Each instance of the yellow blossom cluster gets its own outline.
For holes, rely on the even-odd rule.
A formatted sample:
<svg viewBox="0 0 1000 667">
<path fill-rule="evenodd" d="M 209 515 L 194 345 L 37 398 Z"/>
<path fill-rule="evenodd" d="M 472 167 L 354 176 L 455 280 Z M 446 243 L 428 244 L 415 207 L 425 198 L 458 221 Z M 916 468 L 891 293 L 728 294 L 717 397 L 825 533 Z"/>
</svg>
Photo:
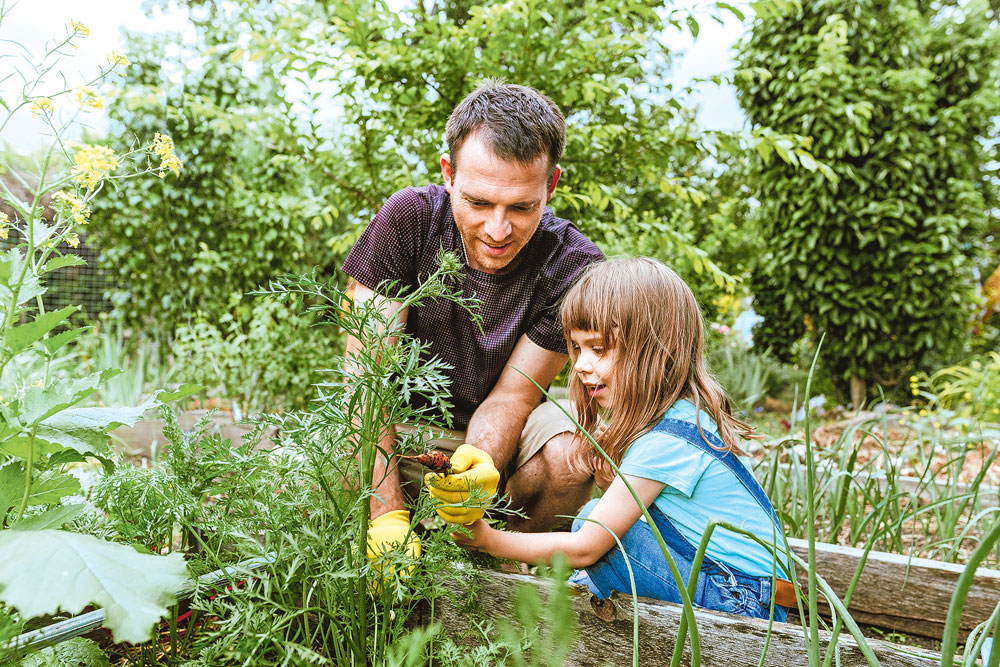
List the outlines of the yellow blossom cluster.
<svg viewBox="0 0 1000 667">
<path fill-rule="evenodd" d="M 74 142 L 68 142 L 69 147 L 75 151 L 73 157 L 73 166 L 71 170 L 72 180 L 85 186 L 90 189 L 95 188 L 101 180 L 111 172 L 116 170 L 119 165 L 118 160 L 111 148 L 99 145 L 81 144 Z"/>
<path fill-rule="evenodd" d="M 84 37 L 89 36 L 90 32 L 89 28 L 83 24 L 72 19 L 69 23 L 69 30 L 77 35 Z"/>
<path fill-rule="evenodd" d="M 0 210 L 0 239 L 4 240 L 8 239 L 9 234 L 8 229 L 10 222 L 9 216 L 5 213 Z"/>
<path fill-rule="evenodd" d="M 73 219 L 73 222 L 80 225 L 86 225 L 89 221 L 89 217 L 91 210 L 82 199 L 70 192 L 63 191 L 56 194 L 54 197 L 55 202 L 62 207 L 64 212 Z"/>
<path fill-rule="evenodd" d="M 130 65 L 130 62 L 125 55 L 117 51 L 112 51 L 107 57 L 109 64 L 113 66 L 122 65 L 120 66 L 126 67 Z"/>
<path fill-rule="evenodd" d="M 31 110 L 30 108 L 33 117 L 37 117 L 42 114 L 46 115 L 50 115 L 54 112 L 54 107 L 52 99 L 47 97 L 41 97 L 32 101 Z"/>
<path fill-rule="evenodd" d="M 65 241 L 71 248 L 76 248 L 80 245 L 80 240 L 79 236 L 74 232 L 72 232 L 66 236 Z"/>
<path fill-rule="evenodd" d="M 75 99 L 78 105 L 82 108 L 103 109 L 104 97 L 99 94 L 95 89 L 89 86 L 82 86 L 76 89 L 75 94 Z"/>
<path fill-rule="evenodd" d="M 156 133 L 152 144 L 150 148 L 161 160 L 158 174 L 160 178 L 165 178 L 167 170 L 171 172 L 175 175 L 178 175 L 183 163 L 173 154 L 174 146 L 172 138 L 167 135 Z"/>
<path fill-rule="evenodd" d="M 920 392 L 919 389 L 919 378 L 915 375 L 910 375 L 909 379 L 911 394 L 914 396 L 918 396 Z"/>
</svg>

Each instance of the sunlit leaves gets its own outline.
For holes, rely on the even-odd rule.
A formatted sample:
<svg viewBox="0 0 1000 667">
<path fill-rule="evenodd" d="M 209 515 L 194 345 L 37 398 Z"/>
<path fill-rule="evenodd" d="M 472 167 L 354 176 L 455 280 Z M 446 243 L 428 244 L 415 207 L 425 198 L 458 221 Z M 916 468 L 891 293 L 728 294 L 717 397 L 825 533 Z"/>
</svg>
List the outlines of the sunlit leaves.
<svg viewBox="0 0 1000 667">
<path fill-rule="evenodd" d="M 23 531 L 0 531 L 0 561 L 5 564 L 0 570 L 0 600 L 16 608 L 28 618 L 62 611 L 75 614 L 90 604 L 99 605 L 106 613 L 105 626 L 112 630 L 116 641 L 140 642 L 149 640 L 154 623 L 164 615 L 175 600 L 174 595 L 187 581 L 187 569 L 182 555 L 178 553 L 162 556 L 140 554 L 128 546 L 99 540 L 91 536 L 55 530 Z"/>
</svg>

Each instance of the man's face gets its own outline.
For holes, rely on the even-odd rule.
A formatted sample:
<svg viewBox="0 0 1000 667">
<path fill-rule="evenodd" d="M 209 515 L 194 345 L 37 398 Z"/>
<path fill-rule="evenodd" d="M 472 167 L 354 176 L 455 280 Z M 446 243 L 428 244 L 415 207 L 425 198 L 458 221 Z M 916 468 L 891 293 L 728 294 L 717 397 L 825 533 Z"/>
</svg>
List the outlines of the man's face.
<svg viewBox="0 0 1000 667">
<path fill-rule="evenodd" d="M 442 174 L 445 186 L 450 195 L 454 217 L 465 246 L 468 263 L 474 269 L 490 273 L 499 272 L 508 267 L 531 238 L 539 224 L 545 205 L 549 200 L 560 175 L 559 169 L 548 179 L 548 159 L 545 155 L 528 165 L 500 159 L 474 134 L 467 139 L 458 151 L 457 169 L 453 169 L 450 156 L 446 154 L 441 157 Z"/>
</svg>

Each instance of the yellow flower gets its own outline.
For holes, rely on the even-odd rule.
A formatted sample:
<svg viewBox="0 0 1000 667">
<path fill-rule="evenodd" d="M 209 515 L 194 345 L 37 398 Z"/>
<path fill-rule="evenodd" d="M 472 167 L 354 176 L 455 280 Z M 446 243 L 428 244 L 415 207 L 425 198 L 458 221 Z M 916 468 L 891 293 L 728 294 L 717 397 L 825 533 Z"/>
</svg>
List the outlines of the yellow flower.
<svg viewBox="0 0 1000 667">
<path fill-rule="evenodd" d="M 929 415 L 928 414 L 927 410 L 923 409 L 922 408 L 919 412 L 919 416 L 925 417 Z"/>
<path fill-rule="evenodd" d="M 167 170 L 176 175 L 178 175 L 183 163 L 174 154 L 174 144 L 171 137 L 165 134 L 155 133 L 154 140 L 150 148 L 161 160 L 158 174 L 160 178 L 165 178 Z"/>
<path fill-rule="evenodd" d="M 113 66 L 121 65 L 126 67 L 130 65 L 130 62 L 125 55 L 117 51 L 112 51 L 107 57 L 109 63 Z"/>
<path fill-rule="evenodd" d="M 90 86 L 82 86 L 75 91 L 75 99 L 78 105 L 82 108 L 103 109 L 104 97 L 99 94 Z"/>
<path fill-rule="evenodd" d="M 55 203 L 62 207 L 64 214 L 72 217 L 74 223 L 81 225 L 88 224 L 91 212 L 90 208 L 86 206 L 85 202 L 74 194 L 65 191 L 61 191 L 54 196 Z"/>
<path fill-rule="evenodd" d="M 117 169 L 119 165 L 117 158 L 111 148 L 99 145 L 81 144 L 74 142 L 67 143 L 75 152 L 73 156 L 74 164 L 71 171 L 72 179 L 90 189 L 95 188 L 101 180 L 111 172 Z"/>
<path fill-rule="evenodd" d="M 90 32 L 89 28 L 81 23 L 74 20 L 69 21 L 69 30 L 80 36 L 84 37 L 89 36 Z"/>
<path fill-rule="evenodd" d="M 30 386 L 36 386 L 40 388 L 44 388 L 44 381 L 42 380 L 36 380 L 38 381 L 33 381 Z"/>
<path fill-rule="evenodd" d="M 0 239 L 4 240 L 8 239 L 8 227 L 10 222 L 9 217 L 6 213 L 0 211 Z"/>
<path fill-rule="evenodd" d="M 69 233 L 65 240 L 68 245 L 72 248 L 77 248 L 80 243 L 80 237 L 74 232 Z"/>
<path fill-rule="evenodd" d="M 917 376 L 913 375 L 912 374 L 909 378 L 910 383 L 912 384 L 916 384 L 918 381 L 918 380 Z"/>
<path fill-rule="evenodd" d="M 33 117 L 37 117 L 42 114 L 47 115 L 52 115 L 54 108 L 51 98 L 42 97 L 34 99 L 30 109 Z"/>
</svg>

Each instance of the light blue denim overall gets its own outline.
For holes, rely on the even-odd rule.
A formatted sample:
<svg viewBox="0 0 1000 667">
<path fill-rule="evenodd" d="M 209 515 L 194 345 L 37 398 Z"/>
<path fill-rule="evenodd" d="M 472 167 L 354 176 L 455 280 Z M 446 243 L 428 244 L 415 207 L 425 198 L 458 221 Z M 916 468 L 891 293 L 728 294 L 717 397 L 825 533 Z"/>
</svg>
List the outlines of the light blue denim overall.
<svg viewBox="0 0 1000 667">
<path fill-rule="evenodd" d="M 771 577 L 753 576 L 709 558 L 706 554 L 698 575 L 693 604 L 699 607 L 757 618 L 768 618 L 772 584 Z M 652 531 L 645 521 L 639 520 L 620 538 L 631 563 L 637 595 L 678 603 L 682 602 L 673 576 Z M 667 434 L 684 439 L 714 457 L 733 473 L 774 521 L 776 528 L 776 544 L 783 544 L 781 525 L 772 505 L 757 480 L 715 434 L 706 431 L 704 435 L 718 450 L 707 443 L 695 424 L 686 421 L 666 418 L 650 431 Z M 608 597 L 613 590 L 631 595 L 629 575 L 621 549 L 616 546 L 591 566 L 574 574 L 569 581 L 585 585 L 600 598 Z M 684 581 L 688 581 L 697 547 L 685 538 L 654 503 L 648 509 Z M 593 499 L 582 508 L 572 526 L 574 532 L 579 530 L 599 499 Z M 786 608 L 775 605 L 774 620 L 784 622 L 788 613 Z M 779 566 L 778 578 L 787 578 Z"/>
</svg>

